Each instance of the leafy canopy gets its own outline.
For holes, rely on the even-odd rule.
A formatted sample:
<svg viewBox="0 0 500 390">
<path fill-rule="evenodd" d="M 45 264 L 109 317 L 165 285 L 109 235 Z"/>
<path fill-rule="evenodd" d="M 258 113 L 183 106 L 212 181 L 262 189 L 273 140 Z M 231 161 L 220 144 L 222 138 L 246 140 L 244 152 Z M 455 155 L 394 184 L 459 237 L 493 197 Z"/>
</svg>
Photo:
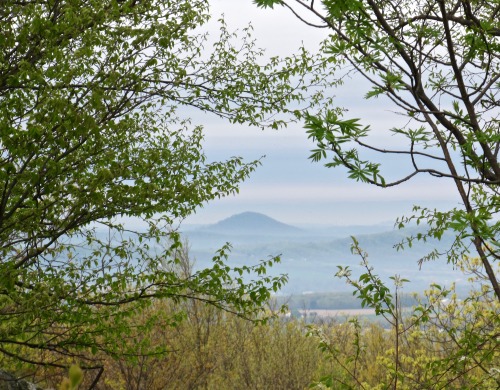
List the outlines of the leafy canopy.
<svg viewBox="0 0 500 390">
<path fill-rule="evenodd" d="M 221 162 L 208 162 L 202 150 L 202 130 L 175 112 L 178 105 L 194 108 L 240 123 L 278 128 L 288 117 L 276 115 L 294 103 L 293 109 L 301 111 L 300 101 L 313 105 L 321 98 L 321 91 L 306 92 L 308 85 L 322 84 L 324 64 L 303 50 L 298 56 L 281 60 L 274 58 L 262 66 L 258 61 L 263 54 L 250 38 L 250 27 L 243 30 L 235 45 L 235 37 L 220 20 L 220 35 L 209 50 L 207 34 L 197 32 L 209 18 L 207 1 L 167 0 L 37 0 L 26 2 L 5 0 L 0 8 L 0 252 L 0 350 L 3 354 L 25 362 L 66 365 L 61 356 L 88 357 L 88 352 L 102 350 L 113 355 L 126 335 L 142 329 L 129 329 L 120 320 L 157 298 L 198 299 L 246 317 L 258 313 L 272 291 L 276 291 L 287 278 L 267 278 L 265 271 L 276 259 L 267 260 L 255 266 L 231 269 L 225 262 L 230 247 L 224 247 L 214 256 L 214 267 L 185 276 L 173 271 L 180 239 L 172 227 L 208 201 L 237 192 L 238 186 L 260 162 L 245 163 L 238 156 Z M 242 274 L 253 274 L 253 282 L 244 282 Z M 316 76 L 302 77 L 306 69 L 316 71 Z M 53 351 L 49 357 L 32 351 Z M 136 222 L 123 225 L 126 219 Z"/>
</svg>

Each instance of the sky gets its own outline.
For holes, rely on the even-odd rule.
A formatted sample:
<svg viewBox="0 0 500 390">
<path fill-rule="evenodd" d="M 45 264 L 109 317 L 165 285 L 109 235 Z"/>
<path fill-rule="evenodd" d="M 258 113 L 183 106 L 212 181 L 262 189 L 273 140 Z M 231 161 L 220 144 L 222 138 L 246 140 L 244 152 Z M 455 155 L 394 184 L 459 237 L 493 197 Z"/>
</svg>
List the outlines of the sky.
<svg viewBox="0 0 500 390">
<path fill-rule="evenodd" d="M 208 158 L 213 160 L 222 159 L 237 155 L 252 161 L 265 155 L 260 168 L 240 187 L 239 194 L 209 203 L 186 220 L 186 224 L 211 224 L 237 213 L 248 211 L 260 212 L 286 223 L 297 225 L 363 225 L 394 222 L 397 217 L 410 214 L 413 204 L 444 209 L 458 205 L 459 201 L 451 181 L 423 176 L 397 187 L 382 189 L 347 179 L 345 170 L 328 168 L 319 163 L 313 163 L 308 158 L 314 145 L 307 137 L 301 123 L 293 124 L 282 130 L 262 130 L 246 126 L 232 125 L 211 115 L 204 115 L 194 112 L 190 115 L 194 124 L 202 124 L 205 130 L 205 150 Z M 217 19 L 223 13 L 230 30 L 239 29 L 251 23 L 258 46 L 264 48 L 269 56 L 293 54 L 302 43 L 311 51 L 318 47 L 327 32 L 304 25 L 284 9 L 266 10 L 259 9 L 249 0 L 210 0 L 214 22 L 208 25 L 209 31 L 217 34 Z M 393 137 L 383 135 L 383 131 L 394 126 L 403 119 L 391 111 L 390 103 L 381 99 L 367 101 L 362 98 L 370 87 L 359 77 L 352 77 L 342 88 L 335 91 L 336 104 L 347 108 L 349 117 L 361 118 L 363 124 L 370 124 L 375 134 L 375 142 L 380 146 L 396 145 L 398 140 Z M 409 172 L 410 168 L 407 162 L 384 157 L 380 161 L 390 177 L 395 178 Z"/>
</svg>

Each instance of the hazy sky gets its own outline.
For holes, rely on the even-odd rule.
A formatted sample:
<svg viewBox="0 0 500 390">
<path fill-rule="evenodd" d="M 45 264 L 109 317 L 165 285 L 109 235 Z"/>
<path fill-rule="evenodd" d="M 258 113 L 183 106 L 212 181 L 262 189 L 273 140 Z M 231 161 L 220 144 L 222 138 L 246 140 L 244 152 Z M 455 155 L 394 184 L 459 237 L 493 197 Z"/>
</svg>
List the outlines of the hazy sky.
<svg viewBox="0 0 500 390">
<path fill-rule="evenodd" d="M 319 224 L 334 225 L 367 224 L 394 221 L 396 217 L 410 213 L 413 204 L 417 204 L 447 209 L 457 204 L 458 200 L 451 182 L 423 176 L 395 188 L 382 189 L 348 180 L 343 169 L 328 169 L 307 159 L 313 146 L 307 138 L 301 124 L 293 125 L 286 129 L 277 131 L 268 130 L 264 132 L 258 129 L 231 125 L 212 116 L 193 113 L 194 123 L 204 125 L 206 137 L 205 147 L 208 157 L 213 160 L 238 155 L 250 160 L 266 155 L 262 166 L 242 186 L 239 194 L 208 204 L 187 220 L 188 223 L 205 224 L 212 223 L 236 213 L 247 211 L 261 212 L 284 222 L 294 224 Z M 242 28 L 251 22 L 259 46 L 265 48 L 270 55 L 284 55 L 293 53 L 302 43 L 311 50 L 318 46 L 326 31 L 313 29 L 304 25 L 283 9 L 271 10 L 260 10 L 250 0 L 211 0 L 214 21 L 223 13 L 230 29 Z M 342 89 L 335 92 L 338 105 L 349 109 L 349 117 L 360 117 L 377 132 L 393 127 L 400 118 L 391 113 L 391 106 L 384 100 L 362 100 L 368 88 L 360 78 L 348 81 Z M 410 171 L 407 163 L 387 159 L 379 161 L 385 164 L 389 177 L 395 177 Z M 383 136 L 376 139 L 379 145 L 395 144 L 395 137 Z M 218 24 L 212 23 L 209 29 L 216 29 Z"/>
</svg>

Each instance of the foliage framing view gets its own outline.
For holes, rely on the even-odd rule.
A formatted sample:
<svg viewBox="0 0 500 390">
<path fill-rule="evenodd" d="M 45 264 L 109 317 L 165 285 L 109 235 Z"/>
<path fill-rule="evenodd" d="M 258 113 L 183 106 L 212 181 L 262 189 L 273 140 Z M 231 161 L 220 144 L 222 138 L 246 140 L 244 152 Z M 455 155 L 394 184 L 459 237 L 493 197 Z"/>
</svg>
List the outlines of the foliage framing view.
<svg viewBox="0 0 500 390">
<path fill-rule="evenodd" d="M 348 67 L 363 75 L 373 87 L 366 95 L 367 100 L 382 95 L 389 98 L 408 120 L 406 127 L 387 129 L 391 133 L 408 138 L 408 150 L 388 150 L 371 146 L 365 139 L 370 136 L 371 127 L 361 125 L 357 119 L 342 120 L 339 110 L 328 110 L 320 115 L 306 115 L 306 127 L 310 135 L 317 143 L 318 148 L 311 157 L 315 161 L 323 160 L 332 152 L 334 157 L 326 165 L 330 167 L 345 166 L 351 178 L 382 187 L 396 186 L 421 173 L 453 180 L 463 203 L 463 208 L 444 213 L 431 210 L 420 210 L 412 219 L 429 223 L 432 227 L 428 235 L 439 237 L 445 229 L 452 229 L 458 233 L 455 247 L 448 261 L 453 262 L 472 244 L 480 257 L 485 276 L 500 301 L 500 288 L 493 265 L 500 257 L 498 237 L 500 222 L 494 221 L 498 214 L 500 173 L 498 154 L 500 147 L 499 133 L 500 45 L 500 6 L 498 2 L 454 1 L 346 1 L 256 0 L 259 6 L 282 5 L 290 9 L 302 21 L 315 27 L 331 29 L 331 35 L 324 43 L 323 52 L 338 68 Z M 386 182 L 380 170 L 380 164 L 362 160 L 358 151 L 364 148 L 397 156 L 404 155 L 411 159 L 414 171 L 396 181 Z"/>
<path fill-rule="evenodd" d="M 204 50 L 208 36 L 196 32 L 209 18 L 207 1 L 158 0 L 94 1 L 39 0 L 27 2 L 5 0 L 0 7 L 0 240 L 2 258 L 0 264 L 0 352 L 16 361 L 66 366 L 74 356 L 83 359 L 96 352 L 133 357 L 136 347 L 125 341 L 147 330 L 154 320 L 131 328 L 122 320 L 157 298 L 197 299 L 242 316 L 253 316 L 286 279 L 265 277 L 265 269 L 277 259 L 271 259 L 254 266 L 231 269 L 225 264 L 229 247 L 223 248 L 215 255 L 213 268 L 182 276 L 175 267 L 179 238 L 170 227 L 209 200 L 237 192 L 237 186 L 259 163 L 244 163 L 238 156 L 222 162 L 207 162 L 201 147 L 202 130 L 177 117 L 176 106 L 189 106 L 236 122 L 277 128 L 285 122 L 273 114 L 286 111 L 288 102 L 316 102 L 320 95 L 311 96 L 301 75 L 320 66 L 305 51 L 295 58 L 269 61 L 265 67 L 257 64 L 262 52 L 255 47 L 246 28 L 237 39 L 220 20 L 220 35 L 210 50 Z M 131 216 L 149 227 L 142 231 L 125 230 L 120 221 Z M 176 316 L 163 317 L 159 312 L 154 323 L 176 324 Z M 243 273 L 255 274 L 253 282 L 244 283 Z M 307 83 L 317 85 L 322 81 L 313 77 Z M 151 352 L 161 351 L 161 345 L 155 345 Z"/>
<path fill-rule="evenodd" d="M 446 254 L 432 252 L 420 261 L 435 260 L 443 256 L 449 264 L 471 275 L 479 287 L 462 303 L 453 295 L 451 306 L 437 310 L 439 301 L 451 292 L 442 286 L 433 286 L 427 303 L 422 303 L 403 324 L 400 311 L 397 306 L 397 292 L 405 281 L 395 277 L 396 296 L 383 284 L 366 261 L 366 255 L 354 241 L 353 252 L 361 256 L 366 272 L 357 280 L 352 278 L 350 269 L 340 267 L 337 275 L 352 285 L 363 304 L 373 308 L 391 324 L 395 333 L 395 356 L 389 379 L 381 388 L 434 388 L 499 386 L 500 287 L 498 277 L 500 250 L 499 192 L 500 166 L 498 155 L 500 148 L 500 4 L 496 1 L 439 0 L 435 1 L 321 0 L 253 0 L 260 7 L 282 6 L 289 9 L 300 21 L 312 27 L 328 30 L 331 34 L 323 43 L 322 53 L 340 71 L 361 74 L 371 86 L 364 98 L 371 99 L 383 96 L 393 103 L 393 109 L 408 120 L 405 126 L 384 129 L 389 134 L 405 138 L 407 149 L 392 149 L 373 144 L 373 129 L 360 123 L 360 119 L 343 119 L 343 110 L 326 107 L 318 113 L 309 112 L 305 117 L 305 127 L 317 146 L 310 158 L 314 161 L 327 160 L 326 167 L 346 167 L 350 178 L 385 188 L 399 185 L 418 175 L 427 174 L 443 180 L 453 180 L 463 206 L 446 211 L 414 207 L 414 215 L 399 220 L 399 228 L 414 221 L 429 225 L 427 233 L 408 238 L 400 247 L 411 246 L 413 241 L 441 237 L 445 231 L 454 231 L 457 240 Z M 409 341 L 412 328 L 427 330 L 432 322 L 455 346 L 456 350 L 429 363 L 427 367 L 433 378 L 429 381 L 403 374 L 398 342 Z M 412 164 L 411 172 L 393 181 L 387 181 L 378 162 L 363 159 L 362 154 L 367 151 L 392 155 L 393 159 L 405 158 Z M 346 370 L 350 379 L 346 381 L 328 375 L 321 385 L 365 388 L 354 370 Z M 461 385 L 460 381 L 468 371 L 478 367 L 483 371 L 488 385 L 481 379 L 473 384 Z M 338 350 L 322 341 L 322 347 L 335 358 Z M 451 372 L 452 377 L 441 382 Z"/>
</svg>

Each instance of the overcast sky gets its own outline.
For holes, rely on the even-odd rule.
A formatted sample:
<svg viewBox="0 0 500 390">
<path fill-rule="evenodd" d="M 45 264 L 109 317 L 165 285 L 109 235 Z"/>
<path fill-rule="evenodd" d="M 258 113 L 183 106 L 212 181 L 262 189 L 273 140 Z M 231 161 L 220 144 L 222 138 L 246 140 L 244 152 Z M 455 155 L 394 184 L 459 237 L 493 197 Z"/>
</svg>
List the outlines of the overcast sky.
<svg viewBox="0 0 500 390">
<path fill-rule="evenodd" d="M 213 160 L 238 155 L 250 160 L 266 155 L 262 166 L 242 186 L 238 195 L 215 201 L 207 205 L 185 222 L 195 224 L 207 224 L 216 222 L 233 214 L 248 211 L 261 212 L 286 223 L 298 225 L 312 224 L 333 225 L 370 224 L 394 221 L 398 216 L 410 214 L 413 204 L 442 208 L 452 207 L 458 203 L 452 182 L 422 177 L 394 188 L 382 189 L 348 180 L 343 169 L 329 169 L 307 159 L 313 146 L 307 138 L 300 123 L 278 131 L 262 131 L 258 129 L 232 125 L 211 116 L 201 116 L 193 111 L 192 116 L 196 124 L 203 124 L 206 136 L 205 146 L 208 157 Z M 312 51 L 325 36 L 326 31 L 313 29 L 302 24 L 284 9 L 268 10 L 259 9 L 249 0 L 211 0 L 214 21 L 223 13 L 230 29 L 242 28 L 251 22 L 259 46 L 265 48 L 270 55 L 285 55 L 293 53 L 302 43 Z M 335 92 L 338 105 L 349 109 L 348 116 L 362 118 L 364 124 L 370 124 L 377 134 L 395 125 L 395 121 L 402 120 L 392 114 L 390 105 L 384 100 L 362 100 L 368 88 L 360 78 L 348 81 L 342 89 Z M 396 177 L 410 170 L 406 163 L 385 158 L 383 162 L 390 177 Z M 396 140 L 389 136 L 377 138 L 377 142 L 382 145 L 393 144 Z M 216 29 L 218 24 L 212 23 L 210 29 Z"/>
</svg>

